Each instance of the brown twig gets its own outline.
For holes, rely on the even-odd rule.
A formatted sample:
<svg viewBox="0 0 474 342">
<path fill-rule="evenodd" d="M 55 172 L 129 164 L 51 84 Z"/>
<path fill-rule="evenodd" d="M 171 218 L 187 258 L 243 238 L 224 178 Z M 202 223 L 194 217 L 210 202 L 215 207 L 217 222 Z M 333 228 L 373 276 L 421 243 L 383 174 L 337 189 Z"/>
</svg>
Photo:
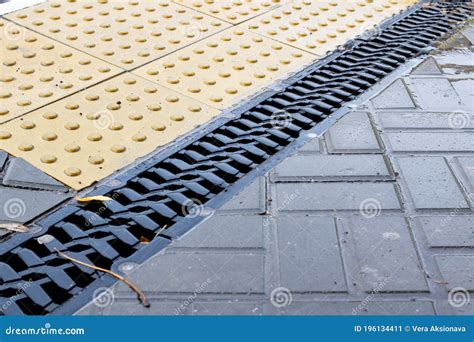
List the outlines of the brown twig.
<svg viewBox="0 0 474 342">
<path fill-rule="evenodd" d="M 151 307 L 145 295 L 138 287 L 122 276 L 109 270 L 103 268 L 88 264 L 79 260 L 73 258 L 63 253 L 56 249 L 55 250 L 60 256 L 73 262 L 99 271 L 104 272 L 123 282 L 131 289 L 137 294 L 137 298 L 144 307 Z"/>
</svg>

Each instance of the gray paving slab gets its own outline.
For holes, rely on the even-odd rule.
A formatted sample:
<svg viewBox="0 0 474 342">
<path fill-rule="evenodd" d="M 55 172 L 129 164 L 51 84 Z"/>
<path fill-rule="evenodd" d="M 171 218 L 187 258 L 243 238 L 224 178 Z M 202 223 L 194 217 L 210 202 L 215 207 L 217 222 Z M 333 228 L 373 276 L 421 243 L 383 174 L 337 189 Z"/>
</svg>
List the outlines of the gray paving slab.
<svg viewBox="0 0 474 342">
<path fill-rule="evenodd" d="M 265 180 L 262 176 L 256 180 L 252 182 L 252 184 L 245 188 L 235 197 L 220 208 L 222 211 L 243 212 L 243 211 L 247 212 L 260 213 L 265 211 Z"/>
<path fill-rule="evenodd" d="M 369 301 L 329 301 L 323 302 L 305 301 L 293 301 L 288 306 L 280 308 L 271 307 L 271 304 L 267 304 L 267 309 L 266 313 L 270 314 L 291 315 L 352 315 L 356 316 L 373 315 L 431 315 L 435 314 L 433 303 L 429 301 L 379 301 L 377 298 Z"/>
<path fill-rule="evenodd" d="M 468 108 L 469 109 L 474 110 L 474 86 L 472 80 L 459 79 L 452 79 L 451 83 L 458 95 L 463 103 L 465 103 Z"/>
<path fill-rule="evenodd" d="M 450 215 L 452 216 L 445 215 L 447 216 L 437 216 L 419 217 L 417 218 L 423 230 L 430 247 L 437 247 L 441 248 L 448 247 L 474 247 L 474 216 L 458 216 Z"/>
<path fill-rule="evenodd" d="M 278 243 L 279 250 L 278 259 L 280 267 L 280 285 L 288 289 L 292 292 L 343 292 L 347 291 L 334 218 L 330 217 L 314 217 L 278 216 L 277 221 Z"/>
<path fill-rule="evenodd" d="M 350 181 L 361 180 L 382 180 L 393 179 L 392 175 L 387 166 L 387 162 L 383 156 L 378 155 L 297 155 L 285 160 L 275 168 L 272 179 L 278 181 L 303 181 L 318 180 L 323 181 L 346 180 Z"/>
<path fill-rule="evenodd" d="M 291 211 L 354 210 L 359 211 L 365 202 L 372 202 L 383 211 L 388 210 L 400 210 L 400 205 L 394 185 L 389 183 L 319 183 L 291 184 L 281 183 L 274 186 L 276 193 L 276 202 L 279 207 L 283 206 L 281 212 Z"/>
<path fill-rule="evenodd" d="M 140 285 L 142 290 L 151 293 L 193 293 L 199 289 L 201 293 L 229 293 L 234 294 L 239 293 L 243 294 L 264 293 L 264 281 L 263 277 L 264 255 L 260 253 L 234 253 L 230 252 L 224 253 L 215 251 L 204 253 L 200 252 L 176 253 L 170 252 L 159 254 L 148 261 L 145 269 L 138 268 L 133 272 L 127 275 L 129 280 Z M 130 293 L 127 285 L 119 284 L 117 291 L 123 293 Z M 148 272 L 147 269 L 153 269 L 153 272 Z"/>
<path fill-rule="evenodd" d="M 474 156 L 472 157 L 457 157 L 454 159 L 455 161 L 460 167 L 465 177 L 465 185 L 469 192 L 474 192 Z"/>
<path fill-rule="evenodd" d="M 452 120 L 456 119 L 456 114 L 444 113 L 404 111 L 405 112 L 382 112 L 378 113 L 378 116 L 384 129 L 416 129 L 420 130 L 433 129 L 445 129 L 449 130 L 453 128 Z M 474 128 L 474 118 L 471 120 L 472 115 L 468 115 L 468 113 L 459 113 L 457 117 L 460 119 L 466 118 L 464 127 L 465 129 Z M 404 148 L 400 146 L 405 146 L 410 149 L 409 143 L 403 145 L 399 142 L 395 141 L 395 146 L 399 146 L 398 148 Z M 397 134 L 388 135 L 396 139 Z M 401 135 L 401 142 L 406 135 Z"/>
<path fill-rule="evenodd" d="M 161 315 L 189 315 L 191 312 L 191 305 L 185 305 L 184 300 L 175 302 L 154 300 L 156 299 L 150 299 L 150 307 L 146 308 L 142 305 L 137 305 L 137 301 L 136 298 L 122 298 L 115 295 L 105 307 L 101 301 L 97 301 L 97 305 L 93 302 L 89 304 L 75 314 L 79 316 L 86 315 L 127 315 L 136 316 L 138 315 L 143 316 L 154 315 L 152 316 Z"/>
<path fill-rule="evenodd" d="M 407 185 L 415 206 L 418 209 L 468 209 L 469 207 L 465 197 L 447 164 L 444 158 L 440 157 L 400 157 L 398 160 L 403 178 Z"/>
<path fill-rule="evenodd" d="M 372 100 L 374 107 L 381 110 L 386 109 L 412 109 L 416 107 L 402 79 L 398 79 L 390 85 L 374 98 Z"/>
<path fill-rule="evenodd" d="M 436 255 L 436 260 L 444 280 L 447 282 L 446 287 L 450 290 L 454 288 L 460 287 L 468 291 L 474 291 L 474 255 Z"/>
<path fill-rule="evenodd" d="M 474 151 L 474 132 L 459 132 L 389 132 L 386 135 L 394 152 L 426 152 L 430 153 L 437 152 L 470 152 Z"/>
<path fill-rule="evenodd" d="M 474 26 L 469 26 L 462 31 L 463 36 L 467 38 L 470 42 L 472 44 L 474 44 Z"/>
<path fill-rule="evenodd" d="M 193 302 L 193 315 L 257 315 L 263 315 L 263 305 L 260 303 L 248 303 L 236 301 L 226 301 L 224 302 L 209 301 L 205 302 Z"/>
<path fill-rule="evenodd" d="M 66 191 L 67 189 L 64 185 L 29 163 L 23 159 L 19 158 L 13 158 L 5 172 L 3 183 L 4 185 L 20 186 L 43 189 L 54 188 L 62 189 Z"/>
<path fill-rule="evenodd" d="M 8 156 L 8 154 L 6 152 L 2 151 L 0 151 L 0 172 L 1 172 L 7 160 Z"/>
<path fill-rule="evenodd" d="M 441 75 L 442 73 L 438 66 L 436 62 L 432 57 L 429 57 L 424 61 L 412 71 L 411 75 Z"/>
<path fill-rule="evenodd" d="M 466 108 L 465 104 L 462 103 L 452 85 L 447 79 L 441 78 L 412 78 L 411 81 L 415 90 L 418 99 L 422 108 L 427 110 L 438 111 L 450 111 Z"/>
<path fill-rule="evenodd" d="M 352 239 L 355 246 L 358 271 L 351 273 L 352 278 L 360 279 L 364 291 L 390 292 L 406 292 L 429 291 L 420 262 L 405 219 L 400 217 L 387 217 L 377 216 L 375 217 L 351 217 L 347 219 L 348 239 Z"/>
<path fill-rule="evenodd" d="M 199 228 L 192 231 L 183 238 L 175 242 L 172 247 L 205 248 L 263 248 L 263 226 L 265 218 L 262 216 L 257 216 L 251 215 L 239 217 L 236 219 L 234 215 L 215 215 L 200 225 Z"/>
<path fill-rule="evenodd" d="M 330 153 L 378 153 L 382 151 L 381 146 L 372 126 L 367 113 L 363 112 L 354 112 L 339 120 L 325 135 L 326 142 Z"/>
<path fill-rule="evenodd" d="M 65 194 L 48 191 L 40 191 L 23 189 L 2 187 L 0 185 L 0 222 L 15 222 L 24 223 L 36 217 L 65 200 L 68 196 Z"/>
<path fill-rule="evenodd" d="M 319 137 L 313 139 L 298 150 L 299 153 L 308 152 L 308 153 L 311 152 L 316 153 L 321 151 L 321 145 L 323 142 L 323 138 Z"/>
</svg>

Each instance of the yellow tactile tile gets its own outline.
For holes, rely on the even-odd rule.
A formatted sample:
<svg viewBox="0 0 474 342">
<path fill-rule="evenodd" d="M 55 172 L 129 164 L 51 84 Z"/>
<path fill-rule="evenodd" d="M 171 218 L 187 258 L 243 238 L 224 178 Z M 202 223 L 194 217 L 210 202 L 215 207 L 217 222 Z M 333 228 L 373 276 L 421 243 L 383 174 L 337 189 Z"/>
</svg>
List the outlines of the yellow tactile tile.
<svg viewBox="0 0 474 342">
<path fill-rule="evenodd" d="M 178 3 L 197 10 L 233 24 L 237 24 L 261 14 L 283 3 L 288 3 L 292 0 L 174 0 L 174 2 Z"/>
<path fill-rule="evenodd" d="M 280 7 L 239 25 L 241 27 L 320 56 L 323 55 L 383 21 L 383 20 L 404 9 L 411 4 L 415 3 L 415 0 L 403 0 L 325 1 L 302 0 Z"/>
<path fill-rule="evenodd" d="M 0 126 L 0 147 L 15 156 L 23 158 L 53 177 L 75 189 L 81 189 L 125 166 L 181 135 L 206 122 L 218 114 L 218 110 L 153 83 L 131 74 L 124 74 L 30 113 Z"/>
<path fill-rule="evenodd" d="M 124 71 L 119 68 L 31 31 L 8 21 L 0 19 L 0 123 L 7 121 L 80 90 L 113 76 Z"/>
<path fill-rule="evenodd" d="M 315 59 L 313 55 L 239 28 L 233 27 L 154 62 L 133 71 L 144 77 L 217 108 L 227 108 L 279 79 L 286 77 L 291 72 L 296 70 L 306 64 L 310 64 Z"/>
<path fill-rule="evenodd" d="M 129 70 L 170 53 L 229 26 L 230 24 L 173 2 L 158 0 L 124 1 L 102 0 L 59 0 L 38 5 L 7 15 L 9 19 L 64 43 L 103 59 Z"/>
</svg>

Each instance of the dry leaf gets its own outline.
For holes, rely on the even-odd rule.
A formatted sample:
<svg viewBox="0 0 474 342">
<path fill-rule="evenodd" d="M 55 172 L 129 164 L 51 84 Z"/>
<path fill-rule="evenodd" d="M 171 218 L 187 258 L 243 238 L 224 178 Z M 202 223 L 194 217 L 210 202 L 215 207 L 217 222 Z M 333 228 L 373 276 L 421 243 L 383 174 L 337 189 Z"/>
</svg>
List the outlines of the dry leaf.
<svg viewBox="0 0 474 342">
<path fill-rule="evenodd" d="M 150 240 L 143 236 L 141 236 L 139 240 L 141 244 L 147 244 L 151 241 Z"/>
<path fill-rule="evenodd" d="M 28 231 L 28 228 L 20 224 L 14 223 L 12 224 L 0 224 L 0 229 L 5 229 L 9 231 L 11 231 L 23 233 Z"/>
<path fill-rule="evenodd" d="M 76 199 L 78 202 L 85 203 L 95 201 L 100 201 L 100 202 L 112 200 L 112 198 L 105 196 L 93 196 L 91 197 L 83 197 L 85 198 L 76 197 Z"/>
</svg>

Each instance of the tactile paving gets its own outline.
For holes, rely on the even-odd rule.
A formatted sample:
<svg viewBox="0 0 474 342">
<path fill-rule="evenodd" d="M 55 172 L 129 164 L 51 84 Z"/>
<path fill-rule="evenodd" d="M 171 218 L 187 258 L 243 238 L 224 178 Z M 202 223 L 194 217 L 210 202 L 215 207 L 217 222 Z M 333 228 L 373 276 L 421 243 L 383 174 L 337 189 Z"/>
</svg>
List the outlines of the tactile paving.
<svg viewBox="0 0 474 342">
<path fill-rule="evenodd" d="M 25 28 L 0 18 L 0 123 L 5 122 L 47 104 L 113 76 L 124 71 L 119 68 L 31 31 Z"/>
<path fill-rule="evenodd" d="M 244 98 L 307 64 L 311 63 L 315 59 L 313 55 L 239 28 L 233 27 L 140 68 L 133 71 L 139 75 L 194 98 L 217 108 L 226 108 L 238 102 Z"/>
<path fill-rule="evenodd" d="M 265 36 L 321 56 L 352 39 L 383 21 L 383 20 L 404 9 L 409 5 L 415 3 L 415 0 L 386 0 L 344 1 L 325 1 L 304 0 L 282 6 L 263 15 L 241 24 L 239 26 Z"/>
<path fill-rule="evenodd" d="M 144 0 L 140 1 L 84 0 L 60 0 L 42 4 L 9 14 L 7 18 L 64 43 L 103 59 L 128 70 L 170 53 L 229 26 L 226 22 L 172 2 L 159 0 L 153 1 Z"/>
<path fill-rule="evenodd" d="M 264 13 L 281 4 L 290 2 L 292 0 L 174 0 L 174 2 L 184 5 L 233 24 L 237 24 L 261 14 Z"/>
<path fill-rule="evenodd" d="M 18 118 L 0 126 L 0 147 L 13 155 L 23 158 L 48 174 L 75 189 L 81 189 L 125 166 L 201 124 L 218 114 L 217 110 L 134 75 L 124 74 Z"/>
</svg>

